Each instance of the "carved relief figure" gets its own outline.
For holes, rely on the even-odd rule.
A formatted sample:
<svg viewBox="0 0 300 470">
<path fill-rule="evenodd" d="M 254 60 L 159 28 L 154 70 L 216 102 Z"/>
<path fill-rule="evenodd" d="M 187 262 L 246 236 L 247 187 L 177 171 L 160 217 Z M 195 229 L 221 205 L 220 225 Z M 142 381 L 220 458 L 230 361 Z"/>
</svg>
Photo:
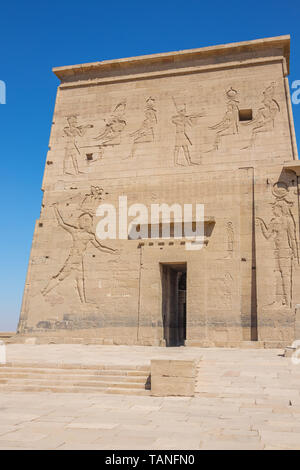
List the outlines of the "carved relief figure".
<svg viewBox="0 0 300 470">
<path fill-rule="evenodd" d="M 173 100 L 178 114 L 172 117 L 172 122 L 176 127 L 175 145 L 174 152 L 174 164 L 184 166 L 179 163 L 179 153 L 182 148 L 183 153 L 188 165 L 198 165 L 198 163 L 192 161 L 190 155 L 189 148 L 192 144 L 191 140 L 187 133 L 187 127 L 191 127 L 194 123 L 196 118 L 204 116 L 201 114 L 196 114 L 186 115 L 186 106 L 185 104 L 178 106 L 173 98 Z"/>
<path fill-rule="evenodd" d="M 157 119 L 155 105 L 155 98 L 149 97 L 146 101 L 145 114 L 145 118 L 141 125 L 141 127 L 130 135 L 130 136 L 134 138 L 132 147 L 131 152 L 128 158 L 133 158 L 136 148 L 139 143 L 146 143 L 154 141 L 154 129 L 157 123 Z"/>
<path fill-rule="evenodd" d="M 226 226 L 227 232 L 227 258 L 232 258 L 233 256 L 234 238 L 234 234 L 233 225 L 231 221 L 229 221 Z"/>
<path fill-rule="evenodd" d="M 209 303 L 211 308 L 222 309 L 230 309 L 232 306 L 233 279 L 233 277 L 229 272 L 226 272 L 222 277 L 210 278 L 209 295 Z"/>
<path fill-rule="evenodd" d="M 64 162 L 64 166 L 63 170 L 65 174 L 77 175 L 80 173 L 84 173 L 79 170 L 77 157 L 80 157 L 80 151 L 77 142 L 76 137 L 83 137 L 87 129 L 93 127 L 92 125 L 78 126 L 77 123 L 77 115 L 72 115 L 66 118 L 69 125 L 64 128 L 64 133 L 67 138 L 67 142 L 65 152 Z M 73 170 L 69 170 L 67 166 L 70 162 Z"/>
<path fill-rule="evenodd" d="M 72 236 L 72 245 L 68 256 L 59 272 L 51 278 L 47 286 L 42 291 L 42 295 L 45 296 L 67 278 L 71 278 L 75 280 L 77 292 L 81 303 L 88 303 L 86 297 L 85 289 L 84 268 L 83 257 L 90 243 L 99 250 L 108 253 L 115 253 L 118 251 L 101 244 L 97 239 L 93 231 L 93 218 L 91 214 L 87 213 L 82 213 L 78 218 L 78 225 L 74 225 L 64 221 L 63 217 L 61 215 L 56 202 L 53 206 L 58 224 Z"/>
<path fill-rule="evenodd" d="M 208 128 L 216 131 L 215 137 L 214 144 L 213 148 L 208 151 L 217 150 L 219 147 L 219 145 L 223 136 L 238 134 L 239 130 L 238 126 L 239 122 L 239 110 L 237 96 L 237 91 L 231 87 L 226 93 L 226 96 L 228 100 L 225 114 L 222 120 L 218 123 Z"/>
<path fill-rule="evenodd" d="M 230 273 L 228 272 L 226 272 L 224 278 L 224 306 L 228 308 L 231 308 L 232 306 L 232 297 L 233 283 L 233 279 Z"/>
<path fill-rule="evenodd" d="M 272 205 L 273 212 L 274 216 L 268 226 L 263 219 L 257 217 L 257 223 L 260 225 L 263 236 L 268 240 L 272 240 L 274 244 L 274 252 L 276 267 L 277 278 L 276 285 L 276 299 L 271 306 L 278 307 L 291 307 L 292 295 L 292 276 L 293 260 L 299 263 L 295 221 L 291 210 L 292 202 L 286 200 L 284 194 L 288 192 L 288 189 L 284 187 L 284 183 L 275 183 L 273 190 L 276 200 Z"/>
<path fill-rule="evenodd" d="M 126 107 L 126 101 L 124 100 L 116 105 L 114 109 L 113 113 L 106 122 L 105 127 L 101 130 L 100 134 L 93 139 L 99 141 L 100 157 L 101 159 L 103 156 L 103 147 L 120 145 L 121 141 L 121 135 L 127 124 L 124 118 Z"/>
<path fill-rule="evenodd" d="M 103 198 L 103 188 L 99 186 L 91 186 L 90 193 L 86 194 L 82 201 L 80 205 L 80 209 L 84 212 L 88 213 L 94 217 L 94 215 L 98 206 L 101 202 Z"/>
<path fill-rule="evenodd" d="M 274 121 L 277 114 L 280 110 L 280 107 L 278 103 L 274 98 L 275 88 L 275 83 L 273 83 L 268 87 L 267 87 L 263 93 L 263 98 L 262 102 L 263 106 L 259 109 L 255 118 L 251 121 L 242 124 L 246 126 L 252 125 L 252 133 L 250 143 L 248 146 L 244 147 L 245 149 L 253 146 L 254 145 L 257 134 L 271 131 L 274 127 Z"/>
</svg>

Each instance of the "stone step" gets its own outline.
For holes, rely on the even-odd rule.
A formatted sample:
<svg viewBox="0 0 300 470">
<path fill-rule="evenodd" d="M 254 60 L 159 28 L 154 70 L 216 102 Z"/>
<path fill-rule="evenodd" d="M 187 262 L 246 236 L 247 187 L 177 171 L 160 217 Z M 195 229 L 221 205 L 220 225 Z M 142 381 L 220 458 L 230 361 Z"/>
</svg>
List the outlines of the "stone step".
<svg viewBox="0 0 300 470">
<path fill-rule="evenodd" d="M 131 365 L 129 364 L 125 365 L 103 364 L 74 364 L 60 363 L 44 363 L 16 362 L 8 362 L 5 364 L 0 364 L 0 370 L 4 368 L 24 368 L 37 369 L 35 368 L 44 369 L 60 369 L 68 370 L 72 369 L 81 370 L 96 370 L 125 371 L 144 371 L 148 372 L 150 369 L 150 365 Z"/>
<path fill-rule="evenodd" d="M 33 380 L 37 380 L 37 379 L 45 381 L 54 380 L 64 383 L 72 381 L 79 381 L 83 380 L 87 381 L 104 382 L 122 382 L 141 383 L 145 383 L 147 380 L 149 375 L 147 374 L 140 376 L 116 375 L 103 375 L 70 374 L 66 376 L 59 374 L 57 375 L 53 373 L 52 374 L 38 373 L 33 374 L 29 373 L 17 373 L 11 372 L 9 373 L 0 373 L 0 383 L 7 383 L 2 381 L 7 381 L 15 379 Z"/>
<path fill-rule="evenodd" d="M 137 395 L 149 394 L 148 386 L 148 380 L 150 373 L 150 366 L 120 365 L 110 365 L 106 364 L 98 365 L 66 364 L 25 363 L 21 362 L 17 363 L 12 362 L 4 365 L 0 365 L 0 391 L 24 391 L 35 391 L 39 392 L 45 391 L 67 393 L 77 393 L 81 392 L 86 393 L 113 393 Z"/>
<path fill-rule="evenodd" d="M 0 368 L 0 378 L 4 376 L 10 376 L 14 374 L 21 374 L 33 376 L 36 375 L 61 376 L 66 378 L 69 376 L 71 377 L 75 375 L 82 376 L 104 377 L 107 376 L 111 377 L 113 376 L 134 377 L 147 378 L 151 371 L 137 371 L 115 370 L 102 370 L 74 369 L 70 370 L 54 369 L 42 369 L 18 368 L 10 367 L 8 368 Z"/>
<path fill-rule="evenodd" d="M 88 387 L 80 387 L 82 386 L 75 387 L 51 386 L 23 385 L 25 384 L 11 385 L 0 385 L 0 392 L 41 392 L 64 393 L 84 393 L 107 394 L 137 395 L 150 395 L 150 391 L 145 389 L 127 388 L 120 388 L 114 387 L 115 388 L 106 387 L 108 388 Z"/>
<path fill-rule="evenodd" d="M 91 380 L 87 381 L 81 379 L 72 381 L 68 381 L 65 385 L 62 380 L 48 379 L 42 380 L 34 378 L 36 379 L 0 379 L 0 385 L 16 385 L 49 386 L 51 387 L 56 386 L 64 386 L 68 387 L 72 386 L 77 387 L 83 387 L 104 388 L 122 388 L 141 389 L 145 389 L 145 383 L 132 382 L 125 382 L 109 381 L 111 382 L 95 381 Z"/>
</svg>

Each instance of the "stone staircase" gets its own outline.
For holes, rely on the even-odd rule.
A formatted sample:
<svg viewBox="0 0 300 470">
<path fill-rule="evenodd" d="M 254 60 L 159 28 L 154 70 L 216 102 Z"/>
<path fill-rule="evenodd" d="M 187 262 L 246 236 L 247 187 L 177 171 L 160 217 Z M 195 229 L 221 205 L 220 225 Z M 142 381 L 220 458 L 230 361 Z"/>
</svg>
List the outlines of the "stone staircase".
<svg viewBox="0 0 300 470">
<path fill-rule="evenodd" d="M 8 363 L 4 365 L 0 365 L 0 392 L 44 392 L 67 393 L 95 393 L 137 395 L 150 395 L 150 366 L 136 366 L 126 365 L 127 366 L 108 365 L 44 364 L 30 363 Z"/>
<path fill-rule="evenodd" d="M 16 335 L 16 333 L 14 332 L 0 332 L 0 341 L 3 341 L 5 343 L 9 343 L 13 341 Z"/>
</svg>

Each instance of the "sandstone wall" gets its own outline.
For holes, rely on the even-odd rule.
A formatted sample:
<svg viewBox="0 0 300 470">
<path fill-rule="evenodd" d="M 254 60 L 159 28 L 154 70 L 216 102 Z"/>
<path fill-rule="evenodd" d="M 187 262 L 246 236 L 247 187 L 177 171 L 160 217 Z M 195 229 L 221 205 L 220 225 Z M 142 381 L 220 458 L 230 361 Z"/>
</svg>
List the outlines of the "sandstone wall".
<svg viewBox="0 0 300 470">
<path fill-rule="evenodd" d="M 176 53 L 64 69 L 55 70 L 61 81 L 57 96 L 43 183 L 44 195 L 40 218 L 36 223 L 18 333 L 66 341 L 88 341 L 125 344 L 163 344 L 161 263 L 187 263 L 187 345 L 235 344 L 242 341 L 287 342 L 293 339 L 295 324 L 295 306 L 299 301 L 299 203 L 298 178 L 294 172 L 284 169 L 284 165 L 297 159 L 297 153 L 287 80 L 287 38 L 227 48 L 214 48 L 197 53 Z M 207 221 L 205 225 L 206 243 L 201 250 L 188 251 L 183 240 L 99 240 L 95 233 L 98 220 L 96 209 L 101 202 L 118 206 L 120 196 L 127 196 L 129 205 L 143 202 L 149 209 L 152 203 L 204 204 Z"/>
</svg>

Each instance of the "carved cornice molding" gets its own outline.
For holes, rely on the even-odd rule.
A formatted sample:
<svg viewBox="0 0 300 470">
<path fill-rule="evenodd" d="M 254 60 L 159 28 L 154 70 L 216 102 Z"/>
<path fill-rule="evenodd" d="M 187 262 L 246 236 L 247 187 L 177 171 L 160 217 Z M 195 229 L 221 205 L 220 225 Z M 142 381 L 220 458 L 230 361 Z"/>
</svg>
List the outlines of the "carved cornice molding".
<svg viewBox="0 0 300 470">
<path fill-rule="evenodd" d="M 146 79 L 160 78 L 198 73 L 202 73 L 233 68 L 267 65 L 274 63 L 282 63 L 283 71 L 283 75 L 287 76 L 287 70 L 285 57 L 281 56 L 276 56 L 274 57 L 268 57 L 264 58 L 234 61 L 217 64 L 192 67 L 188 67 L 159 71 L 118 76 L 113 76 L 90 79 L 85 79 L 68 82 L 62 82 L 59 87 L 61 89 L 82 87 L 89 86 L 95 86 L 103 84 L 108 84 L 128 81 L 132 81 Z"/>
<path fill-rule="evenodd" d="M 288 74 L 289 68 L 290 35 L 276 37 L 196 49 L 119 59 L 54 68 L 52 72 L 61 80 L 63 87 L 70 86 L 82 86 L 119 81 L 134 80 L 141 78 L 149 78 L 215 70 L 225 68 L 246 66 L 284 60 L 286 69 L 284 75 Z"/>
</svg>

